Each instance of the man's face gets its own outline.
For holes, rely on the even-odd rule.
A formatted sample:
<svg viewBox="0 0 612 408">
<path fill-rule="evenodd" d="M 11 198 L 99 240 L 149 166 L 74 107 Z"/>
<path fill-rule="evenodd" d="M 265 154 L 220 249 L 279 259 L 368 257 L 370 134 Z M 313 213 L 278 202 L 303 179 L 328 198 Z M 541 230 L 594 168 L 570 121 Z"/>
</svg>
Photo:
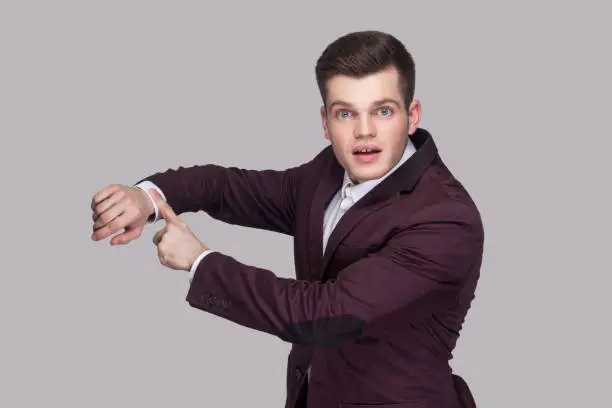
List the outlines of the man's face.
<svg viewBox="0 0 612 408">
<path fill-rule="evenodd" d="M 397 164 L 404 151 L 408 136 L 416 130 L 420 116 L 420 102 L 413 101 L 408 114 L 400 88 L 400 77 L 395 69 L 391 68 L 362 78 L 356 78 L 338 75 L 328 79 L 327 110 L 321 107 L 321 112 L 326 139 L 331 140 L 332 148 L 339 162 L 347 171 L 352 180 L 357 183 L 381 177 Z"/>
</svg>

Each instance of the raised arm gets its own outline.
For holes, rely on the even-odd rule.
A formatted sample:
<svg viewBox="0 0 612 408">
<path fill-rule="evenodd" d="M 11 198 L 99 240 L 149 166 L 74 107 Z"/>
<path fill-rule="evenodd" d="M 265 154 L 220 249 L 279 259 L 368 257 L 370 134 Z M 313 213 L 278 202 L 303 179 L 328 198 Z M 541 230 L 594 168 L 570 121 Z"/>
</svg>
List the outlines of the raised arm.
<svg viewBox="0 0 612 408">
<path fill-rule="evenodd" d="M 482 254 L 483 236 L 479 218 L 470 208 L 461 205 L 447 204 L 426 210 L 413 228 L 397 232 L 381 250 L 346 267 L 337 278 L 322 282 L 310 282 L 278 277 L 271 271 L 243 264 L 231 257 L 220 253 L 211 253 L 199 264 L 187 296 L 190 305 L 247 327 L 272 334 L 285 341 L 315 347 L 326 347 L 348 342 L 360 337 L 366 325 L 381 317 L 401 309 L 415 317 L 422 313 L 428 314 L 457 302 L 458 294 L 465 284 L 478 273 Z"/>
<path fill-rule="evenodd" d="M 316 161 L 324 155 L 325 149 L 310 161 L 301 165 L 284 170 L 248 170 L 211 164 L 177 168 L 159 172 L 140 180 L 132 186 L 116 184 L 109 185 L 94 194 L 91 203 L 94 221 L 92 239 L 98 241 L 126 229 L 111 239 L 110 243 L 124 245 L 141 236 L 145 225 L 158 217 L 158 208 L 148 191 L 152 188 L 156 189 L 177 215 L 186 212 L 206 211 L 213 218 L 232 224 L 273 231 L 290 235 L 293 234 L 296 203 L 299 189 L 305 177 L 309 176 Z"/>
<path fill-rule="evenodd" d="M 293 230 L 297 192 L 304 173 L 308 171 L 308 163 L 303 165 L 285 170 L 247 170 L 234 167 L 225 167 L 212 164 L 187 167 L 179 167 L 154 174 L 138 182 L 140 186 L 156 186 L 176 214 L 203 211 L 214 218 L 231 224 L 273 231 L 291 235 Z"/>
</svg>

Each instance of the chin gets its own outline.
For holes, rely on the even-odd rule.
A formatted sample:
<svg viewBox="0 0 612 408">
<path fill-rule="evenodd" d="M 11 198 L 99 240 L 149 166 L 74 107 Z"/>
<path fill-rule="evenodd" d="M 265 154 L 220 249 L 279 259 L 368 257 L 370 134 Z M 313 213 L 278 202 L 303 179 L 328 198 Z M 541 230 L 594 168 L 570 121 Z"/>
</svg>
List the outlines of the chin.
<svg viewBox="0 0 612 408">
<path fill-rule="evenodd" d="M 383 177 L 390 169 L 384 164 L 368 167 L 361 166 L 361 165 L 353 167 L 350 171 L 351 176 L 355 181 L 362 182 L 377 179 Z"/>
</svg>

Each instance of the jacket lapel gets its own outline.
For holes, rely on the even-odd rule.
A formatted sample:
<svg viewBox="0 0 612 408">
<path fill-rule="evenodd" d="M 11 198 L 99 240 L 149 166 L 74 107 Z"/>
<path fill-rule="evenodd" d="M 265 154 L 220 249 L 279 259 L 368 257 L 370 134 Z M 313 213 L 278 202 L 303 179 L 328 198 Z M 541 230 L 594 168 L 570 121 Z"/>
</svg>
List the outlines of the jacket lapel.
<svg viewBox="0 0 612 408">
<path fill-rule="evenodd" d="M 344 174 L 344 170 L 334 157 L 326 173 L 320 180 L 315 191 L 310 207 L 308 227 L 309 229 L 308 246 L 310 266 L 314 272 L 313 274 L 318 276 L 322 268 L 323 246 L 323 223 L 325 211 L 329 202 L 330 202 L 336 192 L 341 188 Z"/>
<path fill-rule="evenodd" d="M 350 232 L 366 217 L 391 203 L 401 195 L 412 190 L 426 169 L 437 156 L 437 148 L 429 132 L 420 128 L 410 137 L 418 150 L 401 166 L 392 174 L 375 187 L 363 197 L 345 213 L 336 226 L 329 238 L 322 262 L 317 269 L 322 277 L 337 247 Z M 334 160 L 333 176 L 322 180 L 315 196 L 311 212 L 311 236 L 316 242 L 310 243 L 317 248 L 316 259 L 320 259 L 322 248 L 323 215 L 328 202 L 341 186 L 344 169 Z"/>
<path fill-rule="evenodd" d="M 389 187 L 389 183 L 384 186 L 388 188 L 378 188 L 383 184 L 381 183 L 352 206 L 341 218 L 332 232 L 328 240 L 323 257 L 321 272 L 324 273 L 337 247 L 343 240 L 364 218 L 383 207 L 391 203 L 397 196 Z"/>
</svg>

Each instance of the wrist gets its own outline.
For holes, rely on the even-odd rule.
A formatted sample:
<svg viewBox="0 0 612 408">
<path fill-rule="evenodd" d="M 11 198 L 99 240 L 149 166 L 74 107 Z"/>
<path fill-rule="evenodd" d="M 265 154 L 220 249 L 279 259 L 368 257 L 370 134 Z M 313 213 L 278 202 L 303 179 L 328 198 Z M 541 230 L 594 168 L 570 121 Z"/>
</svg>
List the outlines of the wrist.
<svg viewBox="0 0 612 408">
<path fill-rule="evenodd" d="M 149 220 L 151 220 L 155 219 L 157 211 L 156 210 L 154 203 L 153 203 L 151 198 L 147 193 L 147 192 L 142 191 L 145 195 L 145 201 L 147 204 L 147 208 L 146 212 L 148 221 Z"/>
<path fill-rule="evenodd" d="M 148 221 L 153 221 L 156 216 L 156 210 L 155 205 L 151 196 L 150 197 L 150 193 L 143 188 L 139 187 L 135 187 L 141 195 L 142 203 L 144 203 L 144 212 L 146 215 Z"/>
</svg>

